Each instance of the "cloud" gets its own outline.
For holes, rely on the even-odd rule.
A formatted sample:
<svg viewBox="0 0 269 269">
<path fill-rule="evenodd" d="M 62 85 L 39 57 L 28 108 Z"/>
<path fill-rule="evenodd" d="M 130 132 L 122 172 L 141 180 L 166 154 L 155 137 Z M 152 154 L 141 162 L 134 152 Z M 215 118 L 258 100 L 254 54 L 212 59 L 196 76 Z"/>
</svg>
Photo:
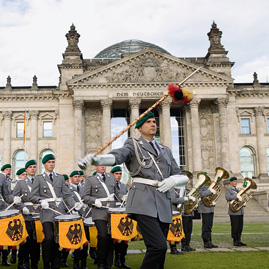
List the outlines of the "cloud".
<svg viewBox="0 0 269 269">
<path fill-rule="evenodd" d="M 111 45 L 129 39 L 138 39 L 161 46 L 173 55 L 179 57 L 205 57 L 209 46 L 207 34 L 214 19 L 219 28 L 223 32 L 222 43 L 229 52 L 228 57 L 236 63 L 232 70 L 236 82 L 247 77 L 254 72 L 252 63 L 265 65 L 258 68 L 263 73 L 259 76 L 260 82 L 265 81 L 268 71 L 267 67 L 269 38 L 268 32 L 269 22 L 267 13 L 269 6 L 269 2 L 260 0 L 255 1 L 255 6 L 251 0 L 242 1 L 186 0 L 181 1 L 175 0 L 138 0 L 134 1 L 110 0 L 34 0 L 14 1 L 0 0 L 0 85 L 5 86 L 7 75 L 11 76 L 13 86 L 32 85 L 32 76 L 37 75 L 39 85 L 57 85 L 59 74 L 57 66 L 62 60 L 62 54 L 65 50 L 67 43 L 65 36 L 73 22 L 80 36 L 79 45 L 84 58 L 93 58 L 98 52 Z"/>
</svg>

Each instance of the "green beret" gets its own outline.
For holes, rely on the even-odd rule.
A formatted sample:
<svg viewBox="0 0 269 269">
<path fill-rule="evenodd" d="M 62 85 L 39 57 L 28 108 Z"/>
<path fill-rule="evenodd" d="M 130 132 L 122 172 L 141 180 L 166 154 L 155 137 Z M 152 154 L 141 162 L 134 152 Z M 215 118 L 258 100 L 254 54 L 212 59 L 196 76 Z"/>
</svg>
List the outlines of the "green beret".
<svg viewBox="0 0 269 269">
<path fill-rule="evenodd" d="M 44 156 L 42 160 L 43 165 L 44 164 L 48 161 L 51 160 L 55 160 L 55 156 L 52 154 L 48 154 Z"/>
<path fill-rule="evenodd" d="M 230 180 L 230 182 L 238 179 L 235 177 L 231 177 Z"/>
<path fill-rule="evenodd" d="M 110 173 L 114 173 L 118 171 L 122 171 L 122 168 L 120 166 L 116 166 L 112 168 L 110 172 Z"/>
<path fill-rule="evenodd" d="M 143 124 L 147 119 L 151 118 L 155 118 L 154 114 L 150 111 L 150 112 L 143 117 L 138 121 L 136 123 L 135 128 L 138 128 L 143 125 Z"/>
<path fill-rule="evenodd" d="M 1 171 L 3 171 L 7 168 L 11 168 L 11 165 L 10 164 L 6 164 L 2 166 Z"/>
<path fill-rule="evenodd" d="M 25 168 L 23 168 L 19 169 L 16 173 L 16 175 L 20 175 L 25 172 Z"/>
<path fill-rule="evenodd" d="M 25 169 L 26 169 L 31 165 L 36 165 L 37 164 L 35 160 L 29 160 L 25 165 Z"/>
<path fill-rule="evenodd" d="M 68 175 L 64 174 L 63 173 L 64 180 L 68 180 L 69 179 Z"/>
<path fill-rule="evenodd" d="M 70 175 L 70 177 L 73 177 L 75 175 L 80 175 L 79 171 L 75 170 L 76 171 L 72 171 Z"/>
<path fill-rule="evenodd" d="M 84 173 L 81 169 L 80 171 L 78 171 L 80 175 L 84 175 Z"/>
</svg>

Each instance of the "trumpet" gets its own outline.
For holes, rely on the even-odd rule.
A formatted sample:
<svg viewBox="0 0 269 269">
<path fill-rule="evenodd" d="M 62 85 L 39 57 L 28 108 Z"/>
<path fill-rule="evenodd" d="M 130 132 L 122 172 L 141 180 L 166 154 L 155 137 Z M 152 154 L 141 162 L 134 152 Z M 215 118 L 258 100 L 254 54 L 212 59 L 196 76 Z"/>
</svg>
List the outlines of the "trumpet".
<svg viewBox="0 0 269 269">
<path fill-rule="evenodd" d="M 220 196 L 221 195 L 221 191 L 219 182 L 223 179 L 229 178 L 229 173 L 224 169 L 220 167 L 218 167 L 215 169 L 216 173 L 215 177 L 211 184 L 210 183 L 209 189 L 214 189 L 216 192 L 216 194 L 212 194 L 207 196 L 203 198 L 203 201 L 206 206 L 210 207 L 215 205 L 217 200 Z"/>
</svg>

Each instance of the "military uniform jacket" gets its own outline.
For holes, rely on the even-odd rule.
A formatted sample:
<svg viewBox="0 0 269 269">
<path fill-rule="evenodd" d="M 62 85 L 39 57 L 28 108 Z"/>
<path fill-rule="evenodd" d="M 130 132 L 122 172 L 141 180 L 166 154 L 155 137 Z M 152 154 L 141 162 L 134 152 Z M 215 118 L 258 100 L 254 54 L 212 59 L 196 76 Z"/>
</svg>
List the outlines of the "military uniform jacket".
<svg viewBox="0 0 269 269">
<path fill-rule="evenodd" d="M 13 191 L 13 195 L 15 196 L 19 196 L 23 195 L 21 198 L 22 202 L 20 204 L 16 205 L 14 205 L 14 208 L 21 210 L 26 206 L 29 210 L 31 212 L 35 212 L 33 205 L 25 205 L 25 203 L 29 203 L 30 202 L 30 198 L 31 186 L 28 185 L 27 178 L 26 180 L 20 179 L 17 183 Z M 31 219 L 31 215 L 23 215 L 25 220 L 28 221 L 32 220 Z"/>
<path fill-rule="evenodd" d="M 6 178 L 6 175 L 2 173 L 0 173 L 0 211 L 5 209 L 7 206 L 7 204 L 9 204 L 13 203 L 13 199 L 14 197 L 9 190 L 8 185 Z"/>
<path fill-rule="evenodd" d="M 83 189 L 82 198 L 85 204 L 86 203 L 90 207 L 94 204 L 96 199 L 105 198 L 107 197 L 107 194 L 101 182 L 104 182 L 107 187 L 110 194 L 114 193 L 115 195 L 121 199 L 122 196 L 120 194 L 118 188 L 116 188 L 116 180 L 114 176 L 109 174 L 105 173 L 105 178 L 106 176 L 105 183 L 102 178 L 97 174 L 94 176 L 89 176 L 86 180 L 85 185 Z M 106 220 L 107 222 L 107 217 L 108 209 L 104 208 L 98 208 L 93 206 L 92 209 L 92 219 L 93 221 L 98 220 Z M 106 202 L 102 201 L 102 205 L 105 206 L 115 207 L 115 202 Z"/>
<path fill-rule="evenodd" d="M 127 186 L 123 183 L 119 181 L 119 185 L 117 181 L 116 183 L 116 187 L 118 190 L 119 196 L 121 197 L 127 194 L 128 192 Z M 118 200 L 116 197 L 116 206 L 122 205 L 121 204 L 121 198 L 118 197 Z"/>
<path fill-rule="evenodd" d="M 182 174 L 173 156 L 171 151 L 168 147 L 158 144 L 159 153 L 157 157 L 154 150 L 148 142 L 148 141 L 140 137 L 136 143 L 132 138 L 128 138 L 122 148 L 113 150 L 109 153 L 114 155 L 116 160 L 116 164 L 125 163 L 133 178 L 138 177 L 153 180 L 161 181 L 162 179 L 154 163 L 153 164 L 148 152 L 150 152 L 154 157 L 164 178 L 168 178 L 169 176 Z M 158 191 L 156 187 L 149 185 L 138 183 L 132 183 L 128 195 L 126 208 L 126 212 L 132 217 L 132 214 L 141 214 L 160 219 L 161 222 L 168 223 L 172 223 L 172 216 L 171 197 L 170 192 L 162 193 Z M 137 160 L 137 154 L 135 153 L 136 147 L 134 143 L 138 146 L 138 154 L 139 158 Z"/>
<path fill-rule="evenodd" d="M 235 187 L 232 187 L 231 185 L 227 188 L 226 192 L 225 197 L 228 202 L 232 201 L 233 200 L 237 200 L 237 194 L 239 191 L 240 190 Z M 228 213 L 230 215 L 244 215 L 244 207 L 243 207 L 237 212 L 233 212 L 230 207 L 230 203 L 229 202 Z"/>
<path fill-rule="evenodd" d="M 184 210 L 184 205 L 185 199 L 184 201 L 184 196 L 180 197 L 180 196 L 179 192 L 175 189 L 174 188 L 170 190 L 171 199 L 172 207 L 172 211 L 179 211 L 181 214 Z M 182 210 L 180 210 L 176 207 L 180 204 L 181 204 L 181 208 L 180 209 Z"/>
<path fill-rule="evenodd" d="M 48 175 L 44 172 L 43 174 L 37 175 L 35 176 L 32 190 L 30 196 L 30 201 L 35 204 L 40 203 L 41 200 L 54 198 L 52 194 L 49 187 L 48 182 L 52 185 L 57 198 L 61 198 L 66 202 L 64 203 L 74 204 L 73 198 L 70 194 L 67 187 L 63 176 L 55 173 L 53 173 L 53 181 L 52 183 Z M 54 217 L 57 215 L 52 210 L 48 209 L 41 209 L 40 217 L 41 223 L 48 222 L 54 222 Z M 49 202 L 49 207 L 58 211 L 64 214 L 66 208 L 63 202 L 60 203 L 58 207 L 57 207 L 55 202 Z"/>
<path fill-rule="evenodd" d="M 208 190 L 208 187 L 210 186 L 202 186 L 198 191 L 199 195 L 200 193 L 201 199 L 201 200 L 198 206 L 198 212 L 201 213 L 214 213 L 214 206 L 209 207 L 204 204 L 203 198 L 207 196 L 212 194 L 210 190 Z"/>
</svg>

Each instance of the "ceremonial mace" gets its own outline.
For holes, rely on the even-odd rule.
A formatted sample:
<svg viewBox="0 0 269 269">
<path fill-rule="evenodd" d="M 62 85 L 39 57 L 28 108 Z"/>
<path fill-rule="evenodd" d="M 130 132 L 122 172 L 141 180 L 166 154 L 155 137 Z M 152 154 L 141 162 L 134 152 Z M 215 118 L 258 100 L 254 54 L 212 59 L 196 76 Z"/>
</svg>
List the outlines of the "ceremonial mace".
<svg viewBox="0 0 269 269">
<path fill-rule="evenodd" d="M 114 141 L 127 131 L 142 118 L 146 115 L 159 104 L 165 100 L 168 96 L 171 96 L 174 102 L 178 102 L 180 100 L 184 102 L 184 103 L 188 103 L 193 99 L 192 94 L 191 92 L 181 87 L 180 86 L 196 73 L 196 72 L 202 68 L 202 66 L 198 68 L 178 84 L 177 85 L 169 84 L 168 87 L 168 93 L 163 96 L 162 98 L 157 101 L 143 113 L 118 134 L 98 150 L 94 153 L 95 156 L 102 152 L 105 149 Z M 84 157 L 83 159 L 79 159 L 78 164 L 78 165 L 82 170 L 86 169 L 86 162 Z"/>
</svg>

